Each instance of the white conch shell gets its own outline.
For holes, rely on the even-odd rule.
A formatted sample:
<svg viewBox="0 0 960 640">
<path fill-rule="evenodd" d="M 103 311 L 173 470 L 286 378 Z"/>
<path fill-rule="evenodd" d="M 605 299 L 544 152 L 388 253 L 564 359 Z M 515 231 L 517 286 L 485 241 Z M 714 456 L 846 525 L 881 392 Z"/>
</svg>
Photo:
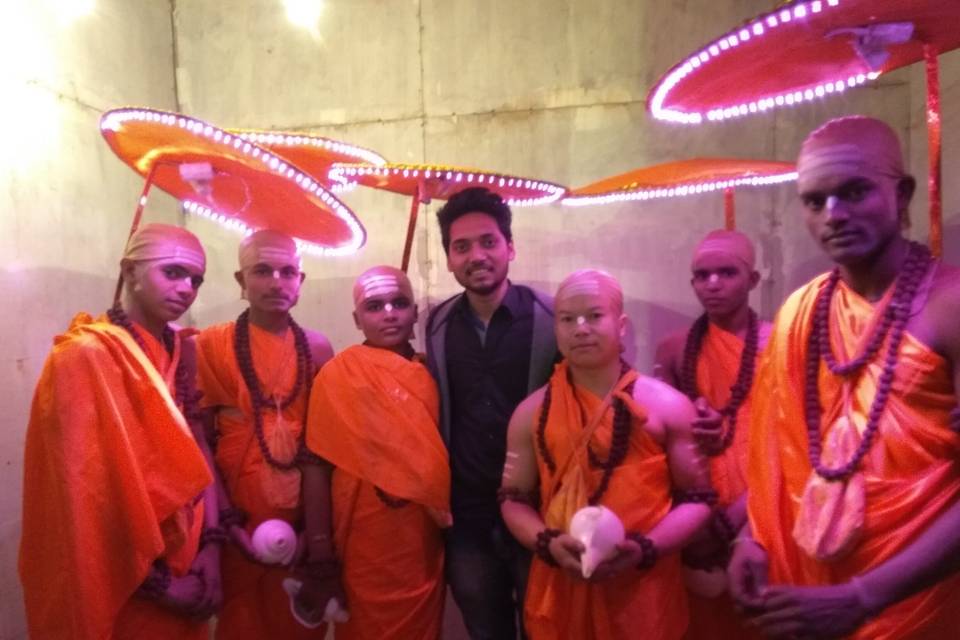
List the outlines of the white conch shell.
<svg viewBox="0 0 960 640">
<path fill-rule="evenodd" d="M 287 578 L 282 581 L 282 585 L 288 596 L 290 601 L 291 613 L 298 623 L 307 628 L 314 629 L 325 623 L 343 623 L 349 621 L 350 617 L 348 610 L 344 608 L 337 598 L 330 598 L 325 607 L 323 616 L 319 618 L 314 618 L 298 607 L 296 598 L 302 586 L 302 582 L 293 578 Z"/>
<path fill-rule="evenodd" d="M 588 506 L 577 511 L 571 519 L 569 527 L 569 534 L 583 544 L 585 549 L 580 558 L 583 577 L 589 578 L 598 565 L 616 553 L 616 546 L 625 540 L 625 532 L 622 522 L 615 513 L 603 506 Z"/>
<path fill-rule="evenodd" d="M 266 564 L 273 564 L 286 565 L 291 562 L 296 551 L 297 543 L 297 537 L 292 527 L 286 521 L 275 519 L 263 521 L 256 529 L 252 536 L 252 544 L 257 557 Z"/>
</svg>

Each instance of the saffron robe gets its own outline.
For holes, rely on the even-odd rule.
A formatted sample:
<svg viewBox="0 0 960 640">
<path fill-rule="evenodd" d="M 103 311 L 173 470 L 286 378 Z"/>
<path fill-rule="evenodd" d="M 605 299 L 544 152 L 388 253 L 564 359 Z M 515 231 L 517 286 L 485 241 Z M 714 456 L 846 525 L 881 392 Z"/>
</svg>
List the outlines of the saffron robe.
<svg viewBox="0 0 960 640">
<path fill-rule="evenodd" d="M 726 405 L 730 398 L 730 389 L 737 379 L 744 345 L 744 340 L 710 322 L 702 344 L 696 371 L 697 389 L 712 407 L 719 409 Z M 690 604 L 690 626 L 685 636 L 685 640 L 724 640 L 729 637 L 743 640 L 760 636 L 756 629 L 747 627 L 745 620 L 737 612 L 728 591 L 711 599 L 688 589 Z M 718 505 L 724 509 L 737 500 L 746 490 L 750 396 L 749 394 L 738 410 L 734 427 L 734 438 L 730 446 L 721 455 L 709 457 L 711 481 L 718 494 Z M 688 570 L 688 576 L 695 572 Z"/>
<path fill-rule="evenodd" d="M 206 328 L 198 338 L 198 386 L 202 393 L 201 406 L 218 408 L 217 420 L 218 440 L 214 458 L 232 504 L 247 514 L 246 531 L 251 534 L 264 520 L 281 519 L 298 528 L 302 515 L 299 470 L 277 471 L 266 462 L 255 434 L 252 401 L 238 364 L 234 349 L 235 323 L 229 322 Z M 218 616 L 216 637 L 221 640 L 255 640 L 268 637 L 313 638 L 319 633 L 297 623 L 290 613 L 288 597 L 281 582 L 292 575 L 287 568 L 266 566 L 247 559 L 234 544 L 225 544 L 221 556 L 221 564 L 224 604 Z M 273 334 L 250 323 L 249 330 L 251 355 L 262 393 L 269 398 L 284 398 L 292 391 L 296 377 L 296 352 L 293 332 L 289 327 L 283 337 Z M 281 462 L 292 460 L 302 432 L 308 392 L 304 388 L 290 405 L 280 412 L 274 405 L 261 411 L 264 434 L 272 456 Z"/>
<path fill-rule="evenodd" d="M 31 639 L 207 639 L 208 625 L 182 616 L 134 594 L 149 574 L 153 561 L 163 557 L 175 577 L 187 573 L 196 554 L 204 516 L 200 496 L 213 477 L 174 397 L 174 378 L 183 343 L 177 334 L 172 357 L 154 336 L 137 326 L 147 352 L 122 327 L 79 313 L 66 333 L 56 337 L 36 388 L 27 432 L 24 465 L 23 523 L 19 563 Z"/>
<path fill-rule="evenodd" d="M 687 597 L 682 578 L 679 553 L 659 558 L 653 569 L 627 572 L 595 584 L 571 576 L 564 570 L 549 565 L 537 556 L 533 558 L 524 608 L 526 629 L 531 640 L 567 639 L 590 640 L 625 640 L 640 635 L 651 640 L 672 640 L 682 637 L 688 622 Z M 566 531 L 573 514 L 585 505 L 587 497 L 599 484 L 603 471 L 589 466 L 587 449 L 579 445 L 584 430 L 599 410 L 607 409 L 587 444 L 601 460 L 607 459 L 613 431 L 613 409 L 583 387 L 575 391 L 568 380 L 567 363 L 558 364 L 551 378 L 552 398 L 544 438 L 561 480 L 558 484 L 535 443 L 542 501 L 541 511 L 547 526 Z M 608 488 L 598 502 L 618 515 L 626 530 L 646 534 L 667 515 L 672 505 L 672 485 L 665 452 L 644 429 L 647 413 L 622 390 L 638 375 L 631 370 L 615 387 L 615 394 L 626 403 L 633 421 L 626 458 L 613 472 Z"/>
<path fill-rule="evenodd" d="M 806 345 L 813 321 L 815 299 L 828 277 L 821 275 L 790 296 L 779 314 L 758 375 L 751 417 L 748 512 L 754 536 L 769 552 L 770 584 L 815 585 L 840 584 L 879 565 L 904 548 L 960 497 L 960 437 L 948 428 L 948 412 L 957 405 L 948 361 L 906 332 L 899 350 L 891 392 L 872 447 L 859 466 L 865 492 L 864 518 L 858 542 L 847 555 L 831 562 L 816 561 L 801 549 L 793 536 L 801 498 L 811 475 L 804 409 Z M 852 637 L 866 640 L 940 638 L 952 637 L 960 626 L 960 574 L 886 609 L 859 629 Z M 844 414 L 856 428 L 857 439 L 862 436 L 886 355 L 886 343 L 875 358 L 847 386 L 821 362 L 818 381 L 822 411 L 821 438 L 825 443 L 832 427 Z M 847 361 L 859 354 L 875 322 L 875 307 L 840 281 L 829 309 L 831 347 L 839 362 Z M 848 456 L 831 466 L 846 463 Z"/>
<path fill-rule="evenodd" d="M 350 621 L 336 626 L 337 640 L 378 640 L 439 639 L 444 605 L 443 541 L 440 527 L 431 513 L 448 513 L 450 478 L 448 457 L 438 430 L 439 401 L 435 383 L 424 365 L 387 350 L 358 344 L 339 354 L 325 365 L 313 382 L 306 439 L 309 450 L 334 465 L 331 490 L 335 547 L 339 556 Z"/>
</svg>

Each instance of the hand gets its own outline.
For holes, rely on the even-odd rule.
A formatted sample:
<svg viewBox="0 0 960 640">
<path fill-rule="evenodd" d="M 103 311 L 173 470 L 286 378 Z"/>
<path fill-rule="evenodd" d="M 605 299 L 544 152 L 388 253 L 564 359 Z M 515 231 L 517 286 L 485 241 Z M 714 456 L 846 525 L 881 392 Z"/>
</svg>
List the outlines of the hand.
<svg viewBox="0 0 960 640">
<path fill-rule="evenodd" d="M 862 625 L 868 616 L 867 610 L 863 607 L 855 587 L 850 583 L 838 585 L 818 587 L 772 586 L 767 588 L 763 612 L 752 618 L 751 622 L 760 628 L 764 634 L 774 638 L 810 638 L 821 639 L 845 637 Z"/>
<path fill-rule="evenodd" d="M 319 579 L 304 576 L 301 587 L 296 597 L 296 603 L 298 608 L 311 613 L 311 617 L 318 620 L 324 616 L 327 604 L 331 598 L 337 598 L 342 608 L 347 608 L 347 600 L 341 583 L 338 577 L 334 577 Z"/>
<path fill-rule="evenodd" d="M 162 606 L 184 616 L 193 617 L 204 596 L 205 588 L 203 580 L 200 576 L 189 573 L 181 577 L 172 577 L 169 586 L 163 596 L 157 602 Z"/>
<path fill-rule="evenodd" d="M 222 603 L 223 597 L 220 570 L 220 546 L 215 544 L 208 544 L 199 551 L 190 569 L 190 573 L 200 578 L 204 586 L 203 593 L 191 612 L 191 616 L 201 619 L 207 619 L 219 609 Z"/>
<path fill-rule="evenodd" d="M 703 453 L 708 455 L 719 452 L 722 448 L 723 432 L 723 416 L 709 405 L 708 401 L 702 397 L 698 397 L 694 403 L 697 416 L 691 423 L 693 436 Z"/>
<path fill-rule="evenodd" d="M 730 562 L 727 569 L 730 593 L 741 609 L 749 615 L 762 611 L 765 601 L 765 596 L 768 574 L 768 557 L 764 548 L 750 538 L 745 538 L 735 543 Z"/>
<path fill-rule="evenodd" d="M 582 567 L 580 561 L 580 556 L 586 548 L 582 543 L 566 533 L 561 533 L 550 541 L 548 549 L 551 555 L 561 568 L 582 579 Z"/>
<path fill-rule="evenodd" d="M 633 540 L 628 539 L 617 545 L 615 555 L 600 563 L 596 568 L 590 578 L 590 582 L 599 582 L 616 576 L 625 571 L 634 571 L 643 559 L 643 548 Z"/>
</svg>

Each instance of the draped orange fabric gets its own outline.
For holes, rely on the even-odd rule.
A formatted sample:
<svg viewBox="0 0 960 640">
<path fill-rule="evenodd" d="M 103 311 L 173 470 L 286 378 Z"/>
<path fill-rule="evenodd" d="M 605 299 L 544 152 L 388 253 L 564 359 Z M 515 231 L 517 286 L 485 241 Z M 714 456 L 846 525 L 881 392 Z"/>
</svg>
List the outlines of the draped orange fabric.
<svg viewBox="0 0 960 640">
<path fill-rule="evenodd" d="M 439 401 L 435 384 L 426 367 L 388 350 L 359 345 L 346 350 L 324 365 L 313 384 L 307 430 L 307 447 L 335 466 L 331 488 L 335 547 L 341 560 L 350 621 L 335 628 L 338 640 L 398 640 L 439 638 L 444 598 L 442 531 L 429 513 L 429 509 L 448 511 L 450 478 L 447 454 L 438 430 Z M 407 503 L 386 505 L 398 499 Z M 378 496 L 377 488 L 389 496 Z"/>
<path fill-rule="evenodd" d="M 196 553 L 203 517 L 199 495 L 212 480 L 208 467 L 173 396 L 173 379 L 180 352 L 180 339 L 177 335 L 173 357 L 146 330 L 138 330 L 146 346 L 146 354 L 124 329 L 85 314 L 77 314 L 67 332 L 55 338 L 35 392 L 26 439 L 23 508 L 23 526 L 19 562 L 30 636 L 36 639 L 206 638 L 208 625 L 188 620 L 134 595 L 157 558 L 164 557 L 175 576 L 185 574 Z"/>
<path fill-rule="evenodd" d="M 281 519 L 297 527 L 302 513 L 299 470 L 278 471 L 266 462 L 255 434 L 250 393 L 243 379 L 234 350 L 235 323 L 229 322 L 206 328 L 198 338 L 198 387 L 203 394 L 201 406 L 218 408 L 217 419 L 218 438 L 215 460 L 233 506 L 242 509 L 248 516 L 246 527 L 249 534 L 266 519 Z M 295 639 L 315 637 L 318 632 L 301 626 L 290 614 L 288 598 L 282 586 L 283 579 L 291 576 L 287 569 L 266 566 L 250 561 L 233 545 L 224 545 L 221 557 L 224 604 L 218 616 L 216 637 L 221 640 L 244 639 L 254 640 L 272 636 Z M 249 328 L 251 356 L 261 389 L 266 396 L 283 399 L 292 391 L 296 377 L 296 351 L 292 329 L 280 337 L 250 323 Z M 273 456 L 283 462 L 290 460 L 302 431 L 306 404 L 306 391 L 302 390 L 299 397 L 281 411 L 271 407 L 262 411 L 264 434 Z"/>
<path fill-rule="evenodd" d="M 575 578 L 535 557 L 531 567 L 525 604 L 525 623 L 531 640 L 564 639 L 570 638 L 616 640 L 642 636 L 654 640 L 676 639 L 682 636 L 688 621 L 687 598 L 682 579 L 679 555 L 661 557 L 651 570 L 627 572 L 603 582 L 591 583 Z M 643 428 L 646 418 L 644 410 L 629 399 L 627 404 L 633 415 L 633 427 L 625 460 L 614 470 L 608 488 L 599 502 L 619 516 L 628 531 L 648 533 L 671 509 L 671 479 L 664 451 Z M 545 431 L 546 445 L 562 476 L 561 488 L 553 494 L 559 497 L 565 483 L 575 482 L 576 469 L 589 469 L 586 477 L 579 475 L 586 487 L 578 493 L 586 495 L 597 487 L 603 472 L 588 466 L 586 449 L 579 452 L 576 461 L 571 459 L 585 426 L 581 403 L 588 423 L 602 406 L 602 400 L 583 388 L 574 389 L 568 380 L 566 363 L 559 363 L 551 379 L 552 399 Z M 607 457 L 612 436 L 612 408 L 608 408 L 588 443 L 601 460 Z M 554 478 L 536 447 L 544 515 L 550 506 Z M 636 374 L 632 372 L 616 387 L 620 391 Z M 566 509 L 564 530 L 574 509 L 572 505 Z"/>
<path fill-rule="evenodd" d="M 697 365 L 697 388 L 713 408 L 721 408 L 729 402 L 731 386 L 735 383 L 745 342 L 735 334 L 710 323 L 703 341 Z M 756 630 L 748 628 L 737 613 L 732 599 L 725 593 L 715 598 L 706 598 L 689 591 L 690 607 L 690 626 L 685 636 L 686 640 L 698 640 L 760 637 Z M 750 408 L 750 395 L 741 405 L 737 415 L 733 442 L 729 448 L 720 455 L 709 458 L 711 481 L 718 493 L 720 506 L 727 507 L 746 491 L 747 448 Z"/>
<path fill-rule="evenodd" d="M 880 564 L 907 545 L 960 497 L 960 438 L 948 428 L 948 413 L 956 404 L 948 362 L 907 333 L 901 345 L 892 389 L 875 442 L 859 467 L 864 479 L 866 508 L 861 539 L 848 555 L 830 563 L 816 561 L 799 548 L 792 535 L 800 502 L 811 471 L 804 414 L 804 379 L 806 343 L 812 323 L 815 298 L 827 279 L 823 275 L 793 294 L 781 309 L 758 375 L 752 413 L 748 482 L 750 486 L 748 508 L 754 535 L 770 554 L 770 583 L 824 585 L 841 583 Z M 955 576 L 882 612 L 852 636 L 863 640 L 938 638 L 953 637 L 960 626 L 960 576 Z M 841 378 L 831 374 L 822 362 L 819 376 L 823 439 L 844 410 L 861 435 L 876 391 L 886 346 L 845 393 Z M 871 324 L 875 307 L 840 282 L 830 308 L 831 344 L 839 359 L 846 360 L 857 354 Z"/>
</svg>

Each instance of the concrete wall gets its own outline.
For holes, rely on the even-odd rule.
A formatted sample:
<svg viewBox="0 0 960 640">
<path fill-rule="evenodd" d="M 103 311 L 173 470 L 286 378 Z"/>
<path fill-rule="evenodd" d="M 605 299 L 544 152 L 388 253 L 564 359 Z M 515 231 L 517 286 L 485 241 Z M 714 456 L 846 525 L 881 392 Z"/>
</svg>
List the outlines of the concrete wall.
<svg viewBox="0 0 960 640">
<path fill-rule="evenodd" d="M 574 186 L 652 163 L 700 155 L 727 155 L 792 160 L 804 135 L 826 117 L 858 111 L 886 118 L 902 134 L 914 173 L 925 184 L 926 166 L 922 68 L 892 73 L 876 85 L 825 101 L 743 121 L 689 128 L 654 123 L 643 108 L 647 89 L 671 64 L 726 28 L 773 6 L 771 0 L 650 0 L 327 0 L 312 32 L 289 23 L 280 0 L 90 0 L 94 11 L 71 22 L 53 13 L 54 0 L 39 0 L 10 7 L 0 24 L 0 87 L 6 91 L 0 113 L 8 142 L 0 150 L 0 251 L 0 293 L 8 310 L 0 319 L 0 381 L 6 390 L 0 408 L 0 640 L 25 636 L 15 562 L 19 529 L 23 436 L 30 396 L 51 339 L 78 309 L 101 310 L 109 303 L 117 259 L 140 181 L 104 146 L 95 125 L 101 110 L 130 103 L 181 110 L 223 126 L 291 129 L 317 133 L 375 148 L 391 160 L 459 164 L 539 177 Z M 624 281 L 632 324 L 630 358 L 648 370 L 656 339 L 693 318 L 698 308 L 688 288 L 687 257 L 701 234 L 722 224 L 722 199 L 716 196 L 575 210 L 554 206 L 515 210 L 513 279 L 550 289 L 573 268 L 602 265 Z M 306 261 L 309 278 L 296 314 L 302 323 L 325 331 L 339 349 L 360 339 L 349 315 L 349 286 L 357 272 L 375 263 L 399 263 L 409 202 L 403 197 L 360 189 L 346 196 L 369 231 L 368 245 L 355 257 Z M 759 240 L 764 277 L 754 303 L 768 318 L 787 292 L 826 266 L 802 225 L 791 187 L 737 192 L 739 226 Z M 203 221 L 187 220 L 209 248 L 208 280 L 190 318 L 199 325 L 232 318 L 242 309 L 233 277 L 237 237 Z M 942 56 L 946 235 L 948 256 L 960 260 L 960 186 L 950 179 L 960 167 L 960 53 Z M 446 269 L 432 204 L 421 212 L 411 271 L 423 308 L 458 289 Z M 171 201 L 158 194 L 150 202 L 148 220 L 178 220 Z M 918 194 L 913 236 L 926 238 L 925 193 Z"/>
</svg>

